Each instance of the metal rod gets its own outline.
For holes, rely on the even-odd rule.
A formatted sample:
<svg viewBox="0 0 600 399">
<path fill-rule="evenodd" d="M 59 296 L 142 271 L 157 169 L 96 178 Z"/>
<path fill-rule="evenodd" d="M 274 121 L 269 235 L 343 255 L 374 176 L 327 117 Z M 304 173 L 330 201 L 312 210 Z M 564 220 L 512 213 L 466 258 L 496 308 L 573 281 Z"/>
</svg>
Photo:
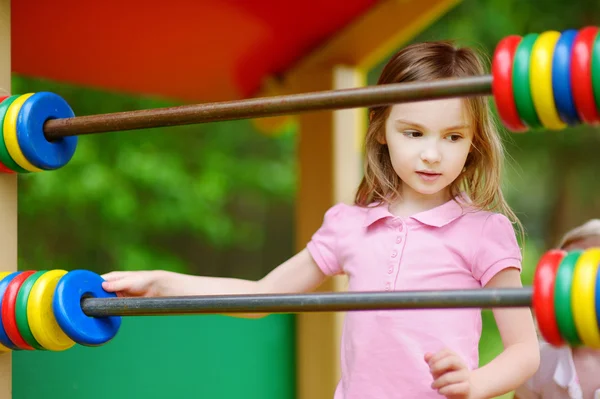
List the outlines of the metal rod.
<svg viewBox="0 0 600 399">
<path fill-rule="evenodd" d="M 86 315 L 98 317 L 107 316 L 137 316 L 162 315 L 248 313 L 287 313 L 411 309 L 487 308 L 504 307 L 531 307 L 533 291 L 532 287 L 525 288 L 422 291 L 317 293 L 311 294 L 280 294 L 238 295 L 133 298 L 129 297 L 105 298 L 86 298 L 81 301 L 82 309 Z"/>
<path fill-rule="evenodd" d="M 220 121 L 286 115 L 310 111 L 379 106 L 408 102 L 436 99 L 485 95 L 491 95 L 492 75 L 483 75 L 473 77 L 446 79 L 427 82 L 415 82 L 378 85 L 361 88 L 325 91 L 241 100 L 122 112 L 50 120 L 45 123 L 44 130 L 47 140 L 54 140 L 67 136 L 74 136 L 87 134 L 193 124 Z"/>
</svg>

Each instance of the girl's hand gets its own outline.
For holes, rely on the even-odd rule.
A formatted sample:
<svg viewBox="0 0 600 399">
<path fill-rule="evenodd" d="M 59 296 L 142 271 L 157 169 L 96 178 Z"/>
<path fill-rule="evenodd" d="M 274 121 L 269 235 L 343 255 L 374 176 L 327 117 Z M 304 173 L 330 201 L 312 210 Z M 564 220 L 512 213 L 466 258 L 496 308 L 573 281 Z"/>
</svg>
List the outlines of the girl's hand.
<svg viewBox="0 0 600 399">
<path fill-rule="evenodd" d="M 102 286 L 108 292 L 114 292 L 121 297 L 154 297 L 164 295 L 161 291 L 161 282 L 167 275 L 161 271 L 133 271 L 127 272 L 119 271 L 117 272 L 110 272 L 101 276 L 106 280 Z"/>
<path fill-rule="evenodd" d="M 430 353 L 425 354 L 425 360 L 429 366 L 431 374 L 434 380 L 431 386 L 433 389 L 437 390 L 439 394 L 444 396 L 449 399 L 471 399 L 475 398 L 471 381 L 471 372 L 467 367 L 463 360 L 455 353 L 447 348 L 434 354 Z"/>
</svg>

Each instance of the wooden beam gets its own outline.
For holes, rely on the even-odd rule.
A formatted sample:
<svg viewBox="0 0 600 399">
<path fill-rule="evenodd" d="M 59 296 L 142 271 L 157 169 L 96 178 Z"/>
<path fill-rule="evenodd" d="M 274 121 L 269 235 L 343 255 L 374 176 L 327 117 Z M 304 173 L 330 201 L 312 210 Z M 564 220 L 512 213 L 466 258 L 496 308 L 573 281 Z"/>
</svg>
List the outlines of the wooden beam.
<svg viewBox="0 0 600 399">
<path fill-rule="evenodd" d="M 17 271 L 17 175 L 0 174 L 0 226 L 0 257 L 1 271 Z M 10 94 L 11 87 L 11 0 L 0 0 L 0 93 L 4 95 Z M 12 399 L 12 354 L 8 352 L 0 352 L 0 399 Z"/>
<path fill-rule="evenodd" d="M 297 248 L 303 248 L 322 223 L 324 214 L 333 203 L 341 202 L 352 203 L 354 192 L 361 178 L 361 139 L 365 129 L 366 112 L 360 108 L 330 112 L 320 112 L 304 114 L 299 117 L 300 132 L 299 136 L 300 188 L 297 201 Z M 297 399 L 331 399 L 340 376 L 340 361 L 339 344 L 344 313 L 313 313 L 297 315 Z M 341 89 L 363 86 L 366 78 L 364 71 L 348 67 L 335 67 L 305 76 L 307 88 L 320 90 Z M 346 277 L 337 277 L 330 280 L 319 289 L 323 291 L 337 291 L 344 290 L 346 285 Z"/>
<path fill-rule="evenodd" d="M 353 203 L 355 191 L 359 184 L 363 173 L 362 153 L 364 136 L 367 128 L 367 112 L 363 109 L 345 109 L 333 111 L 333 194 L 335 202 Z M 357 88 L 366 86 L 367 71 L 359 68 L 346 66 L 335 66 L 333 70 L 333 89 L 340 89 Z"/>
<path fill-rule="evenodd" d="M 352 65 L 359 68 L 370 69 L 403 44 L 409 41 L 453 7 L 461 0 L 383 0 L 340 33 L 309 56 L 303 59 L 290 73 L 297 73 L 314 65 L 335 65 L 339 64 Z"/>
</svg>

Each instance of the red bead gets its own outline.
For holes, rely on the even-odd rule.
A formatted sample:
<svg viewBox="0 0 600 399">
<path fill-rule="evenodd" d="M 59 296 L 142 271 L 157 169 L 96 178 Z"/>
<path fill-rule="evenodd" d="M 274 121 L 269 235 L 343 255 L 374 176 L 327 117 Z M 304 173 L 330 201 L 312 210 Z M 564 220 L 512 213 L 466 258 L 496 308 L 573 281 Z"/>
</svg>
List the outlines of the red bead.
<svg viewBox="0 0 600 399">
<path fill-rule="evenodd" d="M 600 123 L 600 115 L 596 106 L 593 90 L 592 81 L 592 52 L 596 36 L 598 33 L 598 27 L 585 27 L 580 30 L 575 39 L 573 46 L 573 50 L 571 62 L 571 83 L 573 92 L 573 96 L 577 111 L 581 120 L 586 123 L 591 124 Z"/>
<path fill-rule="evenodd" d="M 542 256 L 537 265 L 534 277 L 533 286 L 533 308 L 541 334 L 548 343 L 555 346 L 560 346 L 565 342 L 561 336 L 556 319 L 554 303 L 554 289 L 557 271 L 560 264 L 566 253 L 566 251 L 555 249 L 549 251 Z"/>
<path fill-rule="evenodd" d="M 521 40 L 521 36 L 511 35 L 501 40 L 497 46 L 494 53 L 492 63 L 492 77 L 493 75 L 492 90 L 500 118 L 504 125 L 510 130 L 514 132 L 524 132 L 528 129 L 519 117 L 514 98 L 512 78 L 513 64 L 514 55 Z"/>
</svg>

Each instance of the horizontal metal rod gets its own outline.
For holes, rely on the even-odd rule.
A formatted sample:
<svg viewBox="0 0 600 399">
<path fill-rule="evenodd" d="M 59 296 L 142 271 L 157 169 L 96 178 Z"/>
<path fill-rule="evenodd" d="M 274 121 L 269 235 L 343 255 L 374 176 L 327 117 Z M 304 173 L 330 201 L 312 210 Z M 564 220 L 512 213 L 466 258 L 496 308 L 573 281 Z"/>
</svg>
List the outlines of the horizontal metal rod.
<svg viewBox="0 0 600 399">
<path fill-rule="evenodd" d="M 277 294 L 159 297 L 148 297 L 86 298 L 81 301 L 83 312 L 89 316 L 137 316 L 162 315 L 207 314 L 246 313 L 287 313 L 411 309 L 485 308 L 508 307 L 530 307 L 532 303 L 532 287 L 522 288 L 425 291 L 361 292 L 342 292 L 299 294 Z"/>
<path fill-rule="evenodd" d="M 427 82 L 416 82 L 376 85 L 362 88 L 344 89 L 231 101 L 112 113 L 49 120 L 45 123 L 44 132 L 48 140 L 54 140 L 67 136 L 74 136 L 87 134 L 193 124 L 220 121 L 286 115 L 312 111 L 379 106 L 408 102 L 456 97 L 491 95 L 492 75 L 483 75 L 463 78 L 446 79 Z"/>
</svg>

